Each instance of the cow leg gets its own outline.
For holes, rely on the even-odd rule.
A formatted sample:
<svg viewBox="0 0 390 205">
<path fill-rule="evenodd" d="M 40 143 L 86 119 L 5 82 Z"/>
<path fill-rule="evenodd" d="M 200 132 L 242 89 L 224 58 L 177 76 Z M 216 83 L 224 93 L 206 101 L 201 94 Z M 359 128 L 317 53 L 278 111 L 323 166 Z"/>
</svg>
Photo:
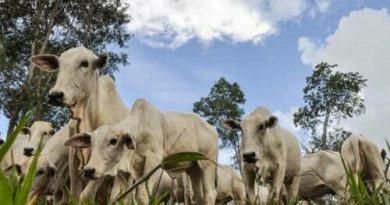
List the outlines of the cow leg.
<svg viewBox="0 0 390 205">
<path fill-rule="evenodd" d="M 268 201 L 272 201 L 272 200 L 276 201 L 280 201 L 280 197 L 281 189 L 282 188 L 285 176 L 286 167 L 285 164 L 283 164 L 279 162 L 277 162 L 277 166 L 274 178 L 273 179 L 272 186 L 268 199 Z"/>
<path fill-rule="evenodd" d="M 149 199 L 148 190 L 150 194 L 152 194 L 153 188 L 159 176 L 159 172 L 155 172 L 146 182 L 137 187 L 137 191 L 136 196 L 138 204 L 143 205 L 149 204 Z M 148 154 L 145 160 L 144 171 L 143 169 L 142 176 L 138 176 L 138 179 L 156 167 L 161 162 L 161 158 L 162 154 L 158 154 L 150 153 L 152 154 Z"/>
<path fill-rule="evenodd" d="M 209 205 L 215 204 L 217 194 L 216 187 L 216 172 L 217 166 L 212 163 L 208 161 L 204 161 L 202 162 L 201 162 L 203 166 L 203 176 L 202 180 L 203 192 L 205 199 L 205 204 L 211 204 Z"/>
<path fill-rule="evenodd" d="M 79 175 L 78 170 L 80 163 L 76 155 L 76 150 L 73 148 L 68 148 L 70 149 L 69 154 L 69 169 L 70 187 L 70 191 L 72 195 L 74 198 L 78 198 L 80 195 L 82 191 L 82 183 L 81 178 Z"/>
<path fill-rule="evenodd" d="M 102 177 L 96 180 L 88 182 L 86 187 L 85 188 L 82 192 L 80 196 L 80 201 L 89 200 L 87 199 L 92 199 L 94 200 L 96 196 L 97 191 L 100 186 L 104 180 L 104 177 Z"/>
<path fill-rule="evenodd" d="M 129 177 L 126 177 L 124 173 L 118 172 L 114 179 L 114 182 L 113 187 L 111 191 L 110 197 L 110 201 L 114 201 L 116 197 L 118 197 L 127 187 L 128 189 L 129 183 Z"/>
<path fill-rule="evenodd" d="M 196 203 L 197 205 L 201 205 L 204 204 L 203 198 L 204 199 L 202 183 L 203 177 L 203 173 L 201 169 L 197 163 L 196 165 L 192 167 L 187 170 L 187 174 L 188 174 L 191 180 L 192 189 L 193 189 L 195 197 Z"/>
<path fill-rule="evenodd" d="M 291 201 L 296 199 L 298 194 L 299 189 L 300 177 L 299 173 L 295 176 L 294 176 L 292 180 L 290 186 L 289 184 L 288 196 L 288 200 Z"/>
</svg>

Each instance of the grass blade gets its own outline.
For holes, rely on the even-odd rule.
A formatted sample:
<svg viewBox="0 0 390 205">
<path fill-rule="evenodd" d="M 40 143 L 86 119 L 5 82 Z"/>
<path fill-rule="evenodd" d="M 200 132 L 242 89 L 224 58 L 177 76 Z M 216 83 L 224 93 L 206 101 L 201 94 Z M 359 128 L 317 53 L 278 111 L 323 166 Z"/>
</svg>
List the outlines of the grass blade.
<svg viewBox="0 0 390 205">
<path fill-rule="evenodd" d="M 37 150 L 33 157 L 32 161 L 29 167 L 25 177 L 23 181 L 22 186 L 20 190 L 20 192 L 18 192 L 17 197 L 16 205 L 25 205 L 27 202 L 29 196 L 30 190 L 32 185 L 39 156 L 43 148 L 43 143 L 42 145 L 43 140 L 43 136 L 42 136 L 39 142 Z"/>
</svg>

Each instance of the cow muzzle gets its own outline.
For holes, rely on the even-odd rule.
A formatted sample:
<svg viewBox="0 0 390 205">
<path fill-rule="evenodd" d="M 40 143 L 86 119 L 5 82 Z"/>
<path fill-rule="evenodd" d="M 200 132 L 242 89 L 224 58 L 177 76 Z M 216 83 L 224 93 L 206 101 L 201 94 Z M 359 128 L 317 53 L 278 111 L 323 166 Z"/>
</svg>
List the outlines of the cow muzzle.
<svg viewBox="0 0 390 205">
<path fill-rule="evenodd" d="M 33 153 L 34 149 L 29 147 L 25 148 L 24 149 L 24 153 L 23 154 L 28 157 L 34 156 L 33 155 Z"/>
<path fill-rule="evenodd" d="M 50 92 L 48 96 L 48 103 L 55 106 L 65 106 L 64 101 L 63 103 L 64 99 L 64 93 L 60 91 L 52 91 L 54 92 Z"/>
<path fill-rule="evenodd" d="M 257 161 L 256 154 L 255 152 L 245 152 L 244 154 L 243 152 L 242 158 L 243 156 L 243 161 L 247 163 L 255 163 Z"/>
<path fill-rule="evenodd" d="M 93 168 L 84 168 L 83 171 L 83 176 L 91 180 L 95 180 L 97 177 L 95 175 L 96 170 Z"/>
</svg>

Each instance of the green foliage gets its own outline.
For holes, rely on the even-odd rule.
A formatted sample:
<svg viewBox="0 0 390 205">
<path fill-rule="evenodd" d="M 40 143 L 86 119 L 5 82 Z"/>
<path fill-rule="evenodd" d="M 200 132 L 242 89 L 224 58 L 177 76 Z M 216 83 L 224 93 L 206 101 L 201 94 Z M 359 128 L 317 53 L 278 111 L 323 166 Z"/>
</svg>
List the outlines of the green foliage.
<svg viewBox="0 0 390 205">
<path fill-rule="evenodd" d="M 98 53 L 105 52 L 108 46 L 118 46 L 122 49 L 131 36 L 126 29 L 126 24 L 130 22 L 130 18 L 126 12 L 127 5 L 123 4 L 120 0 L 108 0 L 86 1 L 36 0 L 16 1 L 6 0 L 0 2 L 0 17 L 1 21 L 0 28 L 0 109 L 5 116 L 10 119 L 8 136 L 16 123 L 31 108 L 37 109 L 31 120 L 51 120 L 57 128 L 69 119 L 65 109 L 53 108 L 46 103 L 46 96 L 50 88 L 55 84 L 56 74 L 42 72 L 29 62 L 29 58 L 33 55 L 44 53 L 59 54 L 72 47 L 82 45 Z M 127 55 L 122 52 L 110 52 L 110 67 L 100 73 L 112 75 L 118 68 L 119 64 L 127 64 Z"/>
<path fill-rule="evenodd" d="M 340 119 L 352 118 L 353 116 L 362 114 L 365 110 L 364 101 L 360 94 L 362 90 L 366 85 L 366 80 L 357 72 L 349 72 L 345 73 L 332 70 L 338 65 L 330 65 L 324 62 L 317 65 L 314 70 L 313 74 L 306 79 L 307 85 L 303 90 L 304 94 L 304 101 L 306 105 L 300 108 L 294 115 L 294 122 L 296 126 L 301 126 L 304 130 L 309 131 L 312 138 L 311 144 L 313 147 L 313 151 L 319 149 L 336 149 L 338 145 L 343 139 L 350 134 L 350 133 L 340 128 L 334 127 L 333 131 L 328 131 L 328 128 L 334 124 L 338 124 Z M 318 134 L 318 130 L 322 125 L 322 133 Z M 329 143 L 328 138 L 329 136 L 333 142 Z"/>
<path fill-rule="evenodd" d="M 233 148 L 235 152 L 236 165 L 239 161 L 239 137 L 238 133 L 229 131 L 221 127 L 220 121 L 228 119 L 240 120 L 244 113 L 242 107 L 246 100 L 244 94 L 239 86 L 236 82 L 232 83 L 228 82 L 225 78 L 221 77 L 213 86 L 210 92 L 207 97 L 202 97 L 199 101 L 194 103 L 193 112 L 198 113 L 199 115 L 207 120 L 207 122 L 216 127 L 221 141 L 221 148 Z"/>
</svg>

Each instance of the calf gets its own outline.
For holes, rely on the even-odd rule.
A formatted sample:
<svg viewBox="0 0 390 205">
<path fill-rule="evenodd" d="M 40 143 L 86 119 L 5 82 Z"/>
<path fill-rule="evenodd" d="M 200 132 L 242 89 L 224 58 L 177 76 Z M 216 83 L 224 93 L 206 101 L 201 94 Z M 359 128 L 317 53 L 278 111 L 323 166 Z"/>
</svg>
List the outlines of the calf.
<svg viewBox="0 0 390 205">
<path fill-rule="evenodd" d="M 126 149 L 134 149 L 134 161 L 133 168 L 135 171 L 135 180 L 139 179 L 155 167 L 160 164 L 164 156 L 180 152 L 200 152 L 210 159 L 216 161 L 218 149 L 218 136 L 216 130 L 212 126 L 205 122 L 198 116 L 194 114 L 188 114 L 169 112 L 161 112 L 146 101 L 141 99 L 135 102 L 129 116 L 122 122 L 116 125 L 107 125 L 100 127 L 92 133 L 82 133 L 74 136 L 65 144 L 78 148 L 92 147 L 91 158 L 83 170 L 84 175 L 91 179 L 97 179 L 112 168 L 118 163 Z M 185 170 L 190 177 L 193 187 L 196 200 L 198 204 L 214 204 L 216 196 L 215 184 L 216 172 L 216 167 L 211 161 L 197 161 L 189 163 L 187 167 L 175 167 L 176 169 L 169 171 L 170 175 L 174 176 Z M 149 200 L 145 185 L 137 187 L 137 199 L 140 204 L 147 204 Z M 148 187 L 153 187 L 157 179 L 155 174 L 147 181 Z"/>
<path fill-rule="evenodd" d="M 282 186 L 285 185 L 288 191 L 289 198 L 293 199 L 297 196 L 299 184 L 300 160 L 300 151 L 298 141 L 295 136 L 285 129 L 277 125 L 278 118 L 274 116 L 264 107 L 259 107 L 240 122 L 235 120 L 226 120 L 222 121 L 222 125 L 226 128 L 232 131 L 236 131 L 240 130 L 242 134 L 242 142 L 241 146 L 242 158 L 241 164 L 243 177 L 247 194 L 251 203 L 255 202 L 255 181 L 258 174 L 260 177 L 260 181 L 264 183 L 267 182 L 271 183 L 270 193 L 267 200 L 280 201 Z"/>
<path fill-rule="evenodd" d="M 36 173 L 34 181 L 31 189 L 30 194 L 40 193 L 41 194 L 45 194 L 50 191 L 54 196 L 54 202 L 59 202 L 67 194 L 63 193 L 64 190 L 64 186 L 68 179 L 68 158 L 69 148 L 64 145 L 65 141 L 69 139 L 70 124 L 73 122 L 71 120 L 68 124 L 63 127 L 57 132 L 48 140 L 43 148 L 37 164 Z"/>
<path fill-rule="evenodd" d="M 384 185 L 386 181 L 384 170 L 385 170 L 385 166 L 378 148 L 372 141 L 365 137 L 361 135 L 352 135 L 343 142 L 341 149 L 341 155 L 347 167 L 351 172 L 354 176 L 357 183 L 359 174 L 362 178 L 363 182 L 367 183 L 372 189 L 376 188 L 383 184 Z"/>
</svg>

